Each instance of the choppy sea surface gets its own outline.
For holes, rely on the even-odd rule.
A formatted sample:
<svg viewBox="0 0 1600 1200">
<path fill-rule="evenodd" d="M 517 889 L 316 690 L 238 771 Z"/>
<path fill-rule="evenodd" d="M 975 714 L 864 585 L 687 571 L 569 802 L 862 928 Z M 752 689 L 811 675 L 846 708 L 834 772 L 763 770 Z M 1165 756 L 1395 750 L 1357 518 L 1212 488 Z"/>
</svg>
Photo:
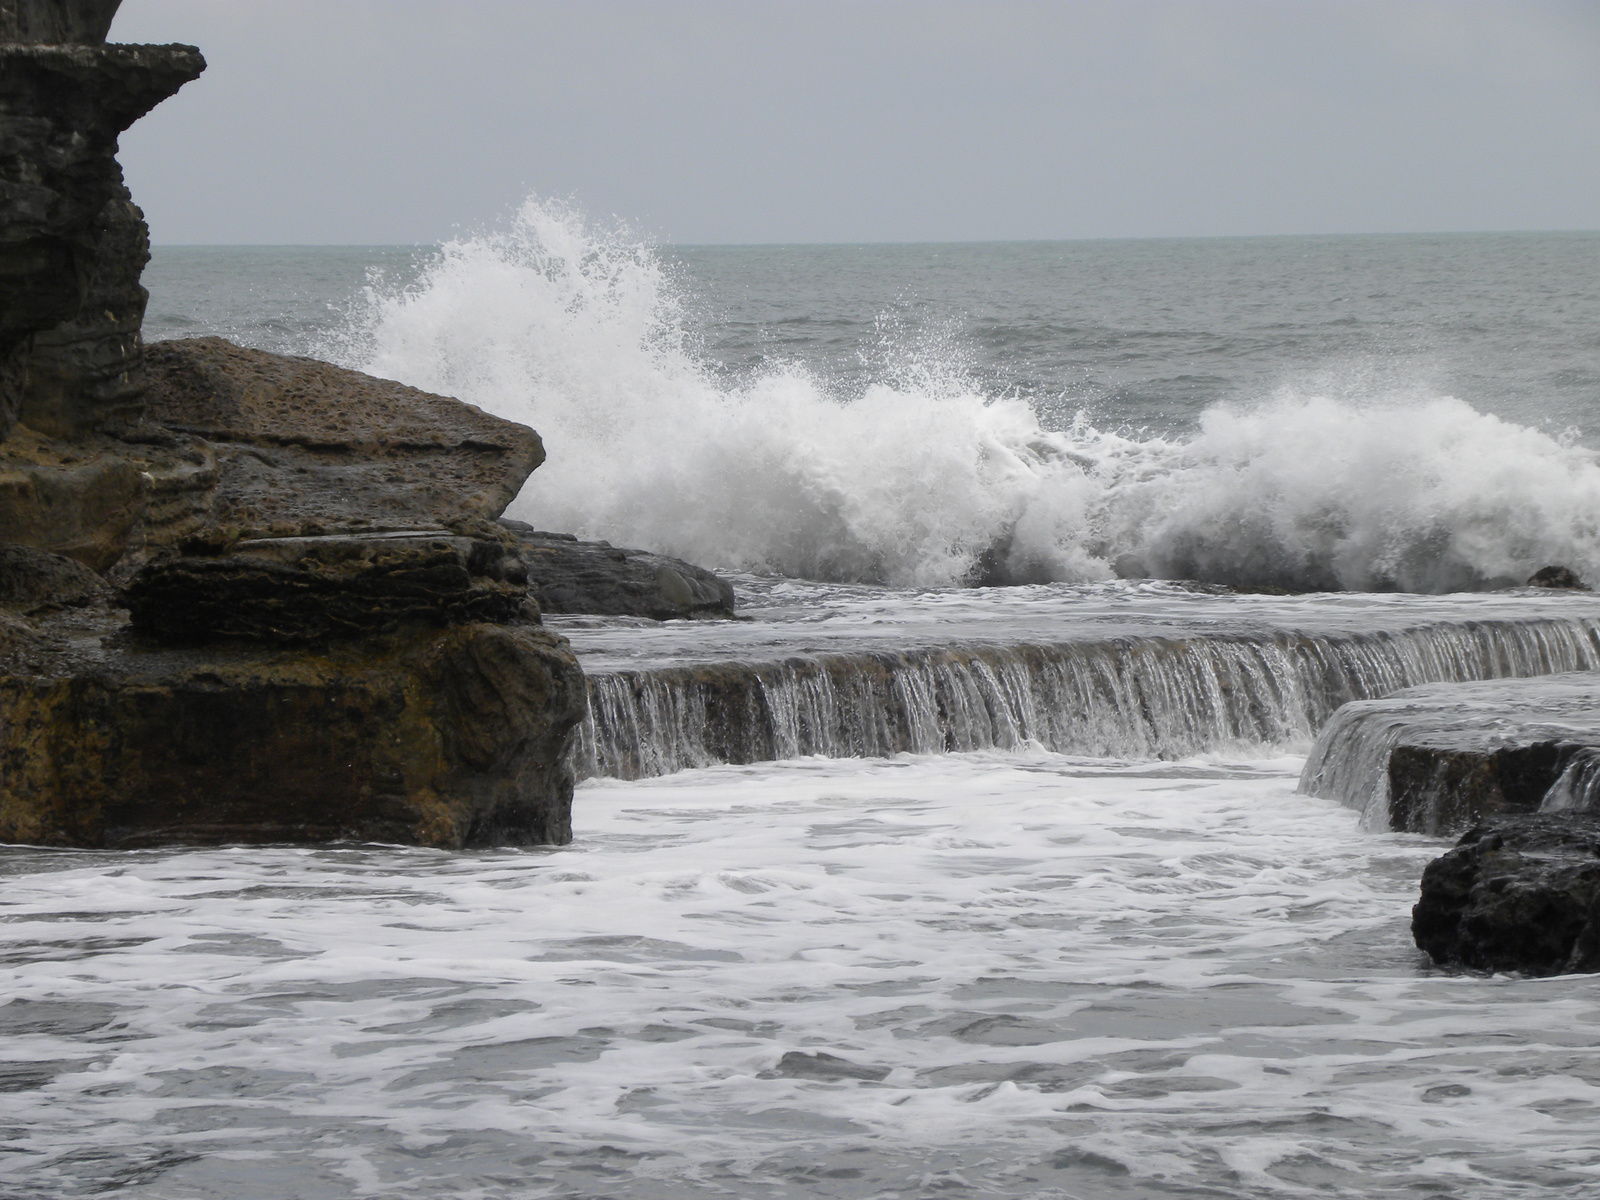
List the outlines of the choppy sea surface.
<svg viewBox="0 0 1600 1200">
<path fill-rule="evenodd" d="M 1418 875 L 1440 843 L 1363 827 L 1358 811 L 1296 792 L 1304 743 L 1125 758 L 1080 758 L 1024 743 L 1003 751 L 778 761 L 579 784 L 570 847 L 457 854 L 368 845 L 96 852 L 2 849 L 0 1196 L 201 1198 L 846 1197 L 1584 1197 L 1600 1194 L 1600 998 L 1588 979 L 1456 976 L 1428 966 L 1407 931 Z M 440 248 L 157 248 L 147 336 L 220 334 L 251 345 L 322 356 L 454 395 L 538 427 L 551 454 L 512 512 L 539 525 L 659 549 L 737 572 L 753 621 L 662 626 L 569 622 L 592 671 L 1067 636 L 1222 638 L 1273 628 L 1362 636 L 1432 625 L 1594 620 L 1600 603 L 1503 590 L 1550 561 L 1600 579 L 1600 236 L 1572 234 L 967 246 L 653 248 L 558 205 L 530 202 L 504 227 Z M 1295 590 L 1291 597 L 1214 594 L 1149 578 Z"/>
</svg>

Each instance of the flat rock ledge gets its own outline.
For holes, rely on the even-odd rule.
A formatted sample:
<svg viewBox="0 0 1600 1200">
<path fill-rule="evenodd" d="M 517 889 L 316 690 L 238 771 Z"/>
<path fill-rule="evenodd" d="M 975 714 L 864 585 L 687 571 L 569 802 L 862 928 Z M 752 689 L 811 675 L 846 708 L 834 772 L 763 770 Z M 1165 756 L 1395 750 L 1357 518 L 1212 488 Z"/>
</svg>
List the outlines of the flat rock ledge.
<svg viewBox="0 0 1600 1200">
<path fill-rule="evenodd" d="M 414 623 L 443 626 L 479 621 L 537 620 L 538 612 L 528 596 L 526 568 L 514 550 L 499 540 L 455 535 L 443 529 L 360 535 L 332 535 L 240 541 L 215 554 L 193 553 L 157 559 L 139 572 L 121 594 L 137 634 L 163 643 L 180 644 L 239 638 L 285 645 L 389 632 Z"/>
<path fill-rule="evenodd" d="M 503 519 L 499 522 L 516 540 L 543 613 L 644 617 L 655 620 L 733 616 L 735 596 L 732 584 L 711 572 L 682 560 L 642 550 L 618 548 L 606 542 L 585 542 L 570 534 L 543 532 L 519 521 Z"/>
<path fill-rule="evenodd" d="M 1421 884 L 1421 898 L 1413 909 L 1412 932 L 1417 945 L 1440 965 L 1495 972 L 1519 972 L 1535 976 L 1600 971 L 1600 816 L 1568 812 L 1501 817 L 1468 830 L 1455 848 L 1426 867 Z"/>
<path fill-rule="evenodd" d="M 1600 798 L 1600 672 L 1586 671 L 1524 678 L 1432 685 L 1401 690 L 1383 699 L 1346 703 L 1320 732 L 1301 776 L 1300 789 L 1307 794 L 1333 798 L 1365 812 L 1369 826 L 1441 837 L 1458 836 L 1483 821 L 1506 815 L 1556 809 L 1585 809 Z"/>
</svg>

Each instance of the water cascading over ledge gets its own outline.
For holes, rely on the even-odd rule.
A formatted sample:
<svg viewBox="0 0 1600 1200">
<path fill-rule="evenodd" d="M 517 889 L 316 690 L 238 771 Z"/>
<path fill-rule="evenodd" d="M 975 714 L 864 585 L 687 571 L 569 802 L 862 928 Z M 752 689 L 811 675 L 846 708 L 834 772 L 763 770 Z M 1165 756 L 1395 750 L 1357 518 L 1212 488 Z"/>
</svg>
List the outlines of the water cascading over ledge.
<svg viewBox="0 0 1600 1200">
<path fill-rule="evenodd" d="M 1552 618 L 1441 622 L 1395 631 L 1326 635 L 1283 631 L 1248 635 L 1132 636 L 1042 644 L 994 645 L 958 641 L 939 648 L 806 654 L 775 661 L 724 661 L 596 672 L 589 676 L 589 714 L 581 727 L 575 766 L 580 777 L 640 778 L 721 763 L 749 763 L 807 755 L 858 757 L 1013 748 L 1032 742 L 1056 752 L 1097 756 L 1173 758 L 1224 747 L 1304 748 L 1341 704 L 1424 683 L 1520 677 L 1600 668 L 1600 618 Z"/>
</svg>

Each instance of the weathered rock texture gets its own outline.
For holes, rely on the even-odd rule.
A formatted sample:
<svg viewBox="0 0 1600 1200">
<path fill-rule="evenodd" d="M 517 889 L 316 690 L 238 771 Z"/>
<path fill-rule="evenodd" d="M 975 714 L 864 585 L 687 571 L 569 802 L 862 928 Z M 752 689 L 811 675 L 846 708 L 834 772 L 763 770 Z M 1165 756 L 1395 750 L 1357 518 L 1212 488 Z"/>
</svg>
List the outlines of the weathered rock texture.
<svg viewBox="0 0 1600 1200">
<path fill-rule="evenodd" d="M 1535 975 L 1600 971 L 1600 816 L 1570 814 L 1505 817 L 1469 829 L 1455 848 L 1429 865 L 1422 879 L 1420 900 L 1413 910 L 1413 934 L 1417 945 L 1440 964 L 1490 971 L 1517 971 Z"/>
<path fill-rule="evenodd" d="M 104 42 L 121 0 L 0 0 L 0 42 L 97 45 Z"/>
<path fill-rule="evenodd" d="M 146 351 L 146 417 L 151 423 L 200 438 L 215 448 L 222 471 L 211 518 L 216 525 L 254 536 L 283 536 L 368 528 L 430 527 L 498 516 L 545 457 L 541 441 L 534 431 L 451 399 L 321 362 L 241 348 L 218 337 L 153 343 Z"/>
<path fill-rule="evenodd" d="M 115 847 L 180 843 L 320 841 L 347 838 L 445 847 L 569 841 L 572 777 L 564 759 L 570 733 L 585 708 L 583 678 L 564 640 L 537 627 L 470 624 L 444 630 L 336 641 L 316 651 L 236 645 L 187 650 L 144 648 L 121 637 L 86 651 L 83 629 L 45 633 L 59 644 L 40 648 L 40 637 L 0 639 L 10 665 L 0 679 L 0 842 Z"/>
<path fill-rule="evenodd" d="M 374 840 L 452 847 L 570 839 L 570 741 L 586 706 L 584 676 L 564 639 L 541 628 L 514 538 L 494 521 L 544 455 L 536 433 L 455 401 L 321 363 L 252 351 L 212 338 L 142 349 L 148 233 L 114 159 L 120 131 L 205 68 L 193 47 L 102 46 L 118 0 L 0 0 L 0 725 L 0 841 L 115 847 L 172 842 Z M 96 571 L 122 582 L 123 613 Z"/>
<path fill-rule="evenodd" d="M 539 531 L 519 521 L 501 520 L 518 542 L 542 610 L 549 613 L 632 616 L 663 620 L 678 618 L 732 616 L 735 600 L 732 585 L 711 572 L 678 559 L 638 550 L 616 548 L 605 542 L 583 542 L 570 535 Z"/>
<path fill-rule="evenodd" d="M 138 574 L 122 594 L 136 634 L 172 644 L 240 638 L 276 644 L 308 643 L 387 632 L 412 624 L 440 626 L 486 621 L 516 621 L 529 614 L 526 570 L 520 558 L 502 542 L 436 532 L 273 539 L 238 542 L 226 553 L 181 555 L 156 560 Z"/>
<path fill-rule="evenodd" d="M 148 238 L 142 215 L 129 197 L 115 155 L 119 133 L 204 70 L 204 60 L 194 47 L 38 44 L 43 36 L 102 40 L 112 4 L 48 5 L 25 0 L 0 14 L 0 30 L 21 39 L 0 44 L 0 440 L 20 417 L 45 434 L 71 436 L 123 424 L 136 416 L 141 385 L 139 328 L 147 296 L 138 279 L 148 259 Z"/>
<path fill-rule="evenodd" d="M 110 591 L 98 575 L 74 560 L 26 546 L 0 543 L 0 607 L 26 614 L 39 614 L 63 608 L 79 607 L 107 599 Z"/>
</svg>

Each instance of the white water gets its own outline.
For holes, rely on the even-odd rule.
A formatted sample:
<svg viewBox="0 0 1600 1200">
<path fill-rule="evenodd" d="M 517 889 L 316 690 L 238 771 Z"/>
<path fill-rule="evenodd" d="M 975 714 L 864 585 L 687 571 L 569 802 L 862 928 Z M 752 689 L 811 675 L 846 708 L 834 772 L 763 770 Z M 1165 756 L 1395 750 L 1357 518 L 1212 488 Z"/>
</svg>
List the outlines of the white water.
<svg viewBox="0 0 1600 1200">
<path fill-rule="evenodd" d="M 1420 967 L 1404 926 L 1418 871 L 1436 847 L 1422 838 L 1359 833 L 1355 812 L 1293 793 L 1298 760 L 1127 765 L 1034 753 L 716 768 L 642 783 L 591 782 L 578 791 L 579 841 L 564 850 L 457 855 L 368 847 L 93 853 L 7 851 L 5 904 L 8 1090 L 0 1093 L 0 1195 L 41 1200 L 101 1193 L 169 1200 L 419 1196 L 433 1199 L 972 1196 L 1096 1200 L 1119 1197 L 1578 1197 L 1600 1189 L 1595 1039 L 1600 1003 L 1589 980 L 1454 979 Z"/>
<path fill-rule="evenodd" d="M 739 578 L 743 622 L 633 622 L 554 616 L 547 623 L 570 638 L 589 676 L 590 712 L 581 730 L 576 763 L 580 774 L 633 778 L 723 762 L 752 762 L 816 754 L 836 757 L 1038 747 L 1064 753 L 1171 759 L 1199 752 L 1304 752 L 1338 706 L 1428 682 L 1516 678 L 1600 668 L 1600 607 L 1591 594 L 1528 589 L 1504 594 L 1443 597 L 1343 594 L 1288 597 L 1217 594 L 1161 583 L 901 591 Z"/>
<path fill-rule="evenodd" d="M 330 352 L 364 370 L 463 398 L 539 429 L 551 455 L 510 513 L 535 524 L 676 554 L 709 566 L 823 579 L 935 585 L 969 578 L 992 547 L 1009 579 L 1085 581 L 1121 574 L 1321 589 L 1443 591 L 1519 582 L 1549 562 L 1600 577 L 1600 470 L 1593 452 L 1434 393 L 1348 375 L 1318 393 L 1289 387 L 1206 410 L 1194 435 L 1136 437 L 1088 426 L 1048 430 L 1023 399 L 985 393 L 962 366 L 960 347 L 885 334 L 871 381 L 850 395 L 840 395 L 797 365 L 772 367 L 730 383 L 698 360 L 677 285 L 654 252 L 625 233 L 597 231 L 567 207 L 529 200 L 504 232 L 451 242 L 410 287 L 370 289 L 362 315 Z"/>
</svg>

